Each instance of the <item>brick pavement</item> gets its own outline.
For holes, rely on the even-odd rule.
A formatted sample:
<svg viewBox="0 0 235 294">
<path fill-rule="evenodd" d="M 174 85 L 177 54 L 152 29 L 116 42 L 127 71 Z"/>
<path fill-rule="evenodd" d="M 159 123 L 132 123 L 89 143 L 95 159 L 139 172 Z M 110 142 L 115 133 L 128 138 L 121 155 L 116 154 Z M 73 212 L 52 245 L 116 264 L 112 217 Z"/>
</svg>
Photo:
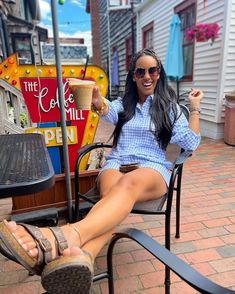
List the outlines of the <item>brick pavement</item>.
<svg viewBox="0 0 235 294">
<path fill-rule="evenodd" d="M 181 239 L 174 239 L 175 213 L 172 213 L 172 251 L 205 275 L 224 286 L 235 289 L 235 147 L 226 145 L 222 140 L 214 140 L 203 138 L 202 142 L 198 149 L 185 165 L 182 187 L 181 222 Z M 131 241 L 123 240 L 116 246 L 114 263 L 115 283 L 115 294 L 141 293 L 145 294 L 164 293 L 164 267 L 138 245 Z M 29 293 L 34 294 L 43 293 L 39 278 L 35 276 L 29 277 L 24 269 L 15 263 L 0 256 L 0 294 L 7 294 Z M 163 217 L 157 216 L 148 216 L 130 215 L 119 228 L 132 227 L 141 229 L 163 244 L 164 240 L 164 224 Z M 182 293 L 191 294 L 198 293 L 172 273 L 171 293 L 176 294 Z M 105 258 L 106 248 L 104 248 L 96 260 L 96 272 L 102 271 L 106 266 Z M 106 281 L 101 281 L 95 284 L 96 294 L 104 294 L 108 293 Z M 97 130 L 97 138 L 105 138 L 111 129 L 107 124 Z"/>
</svg>

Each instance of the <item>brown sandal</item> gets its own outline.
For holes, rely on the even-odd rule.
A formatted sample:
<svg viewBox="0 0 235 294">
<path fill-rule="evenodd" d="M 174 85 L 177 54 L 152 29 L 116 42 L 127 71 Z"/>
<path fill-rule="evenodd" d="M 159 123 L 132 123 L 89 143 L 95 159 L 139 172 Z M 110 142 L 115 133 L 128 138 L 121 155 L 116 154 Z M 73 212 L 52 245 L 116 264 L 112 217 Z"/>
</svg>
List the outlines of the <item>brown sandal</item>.
<svg viewBox="0 0 235 294">
<path fill-rule="evenodd" d="M 47 292 L 51 294 L 72 294 L 85 294 L 94 293 L 91 289 L 94 271 L 93 266 L 93 259 L 91 255 L 87 252 L 83 251 L 83 254 L 76 256 L 61 257 L 58 259 L 53 261 L 46 265 L 42 273 L 41 277 L 41 281 L 42 285 Z"/>
<path fill-rule="evenodd" d="M 38 227 L 30 225 L 18 223 L 20 224 L 17 224 L 23 226 L 27 231 L 35 240 L 38 251 L 38 258 L 36 259 L 30 256 L 27 251 L 25 251 L 21 245 L 8 228 L 6 223 L 8 222 L 4 221 L 0 223 L 0 251 L 3 255 L 12 260 L 17 262 L 27 269 L 31 274 L 35 274 L 40 275 L 42 272 L 45 265 L 52 261 L 52 247 L 49 241 L 45 238 L 41 232 Z M 61 255 L 64 249 L 68 248 L 67 242 L 60 228 L 58 227 L 48 227 L 52 232 L 55 238 L 56 250 L 56 258 Z"/>
</svg>

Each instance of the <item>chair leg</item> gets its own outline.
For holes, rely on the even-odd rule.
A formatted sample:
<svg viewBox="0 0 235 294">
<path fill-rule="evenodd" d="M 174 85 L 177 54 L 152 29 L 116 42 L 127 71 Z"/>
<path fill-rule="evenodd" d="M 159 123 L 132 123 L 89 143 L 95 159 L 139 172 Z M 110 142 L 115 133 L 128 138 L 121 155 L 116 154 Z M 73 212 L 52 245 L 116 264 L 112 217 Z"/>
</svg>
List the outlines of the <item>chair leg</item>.
<svg viewBox="0 0 235 294">
<path fill-rule="evenodd" d="M 182 173 L 182 167 L 181 170 L 178 175 L 177 181 L 176 198 L 176 231 L 175 238 L 180 238 L 180 213 L 181 197 L 181 189 Z"/>
<path fill-rule="evenodd" d="M 79 206 L 79 200 L 77 196 L 75 196 L 75 200 L 74 213 L 73 219 L 74 223 L 76 221 L 78 221 Z"/>
<path fill-rule="evenodd" d="M 165 246 L 169 251 L 170 249 L 170 223 L 171 219 L 169 214 L 167 214 L 165 218 Z M 170 294 L 170 283 L 171 285 L 170 276 L 170 270 L 166 265 L 165 267 L 165 294 Z"/>
<path fill-rule="evenodd" d="M 170 278 L 170 270 L 166 265 L 165 267 L 165 294 L 170 294 L 170 283 L 171 285 Z"/>
<path fill-rule="evenodd" d="M 177 190 L 176 201 L 176 231 L 175 238 L 180 238 L 180 199 L 181 201 L 180 196 L 180 191 L 179 194 Z"/>
<path fill-rule="evenodd" d="M 113 252 L 114 246 L 116 242 L 118 239 L 110 243 L 109 248 L 108 246 L 107 259 L 107 266 L 108 282 L 109 294 L 114 294 L 114 287 L 113 270 Z"/>
</svg>

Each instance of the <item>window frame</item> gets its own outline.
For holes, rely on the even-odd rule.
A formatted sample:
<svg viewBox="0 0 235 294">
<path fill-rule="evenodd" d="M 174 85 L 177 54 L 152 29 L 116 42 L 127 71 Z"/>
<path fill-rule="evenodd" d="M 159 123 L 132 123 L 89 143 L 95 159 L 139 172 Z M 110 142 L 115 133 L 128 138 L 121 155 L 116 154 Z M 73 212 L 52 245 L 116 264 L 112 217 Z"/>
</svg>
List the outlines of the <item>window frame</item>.
<svg viewBox="0 0 235 294">
<path fill-rule="evenodd" d="M 132 38 L 131 36 L 125 39 L 125 40 L 126 60 L 125 58 L 126 62 L 126 71 L 128 72 L 130 68 L 130 64 L 132 57 Z"/>
<path fill-rule="evenodd" d="M 197 4 L 196 0 L 185 0 L 185 1 L 174 7 L 174 13 L 178 14 L 181 19 L 180 15 L 185 11 L 188 10 L 193 7 L 194 11 L 195 18 L 194 20 L 195 22 L 191 24 L 193 25 L 196 23 L 197 15 L 196 16 L 197 8 L 196 10 Z M 194 65 L 195 46 L 195 40 L 184 42 L 184 38 L 183 37 L 183 49 L 186 47 L 192 46 L 192 74 L 190 75 L 184 75 L 182 79 L 182 81 L 189 81 L 189 82 L 193 81 Z M 184 32 L 183 30 L 183 36 L 184 34 L 185 30 Z"/>
<path fill-rule="evenodd" d="M 146 25 L 142 28 L 142 48 L 154 49 L 153 41 L 154 39 L 154 21 L 152 21 Z M 147 40 L 146 36 L 148 32 L 149 32 L 152 31 L 152 35 L 151 44 L 152 42 L 151 46 L 146 46 L 146 38 Z"/>
<path fill-rule="evenodd" d="M 13 51 L 16 52 L 22 51 L 23 53 L 23 51 L 28 52 L 30 52 L 31 58 L 31 63 L 26 63 L 28 64 L 35 64 L 35 58 L 31 42 L 31 34 L 27 33 L 12 33 L 11 38 L 12 36 L 12 41 Z M 18 50 L 17 47 L 17 40 L 21 39 L 22 38 L 27 38 L 29 42 L 29 50 Z M 21 63 L 24 64 L 25 64 L 25 63 Z"/>
</svg>

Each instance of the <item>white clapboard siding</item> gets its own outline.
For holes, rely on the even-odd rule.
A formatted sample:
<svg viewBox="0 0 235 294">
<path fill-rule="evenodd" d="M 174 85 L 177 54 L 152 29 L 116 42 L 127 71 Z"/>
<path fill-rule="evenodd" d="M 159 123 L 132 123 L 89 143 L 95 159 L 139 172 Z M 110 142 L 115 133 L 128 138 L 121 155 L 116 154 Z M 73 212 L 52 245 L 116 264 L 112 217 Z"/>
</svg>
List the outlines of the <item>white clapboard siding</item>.
<svg viewBox="0 0 235 294">
<path fill-rule="evenodd" d="M 192 82 L 180 82 L 180 93 L 187 91 L 192 87 L 201 88 L 204 92 L 204 97 L 202 103 L 202 109 L 201 118 L 205 125 L 205 133 L 208 134 L 211 132 L 211 137 L 221 137 L 221 124 L 224 120 L 224 106 L 225 94 L 235 90 L 235 0 L 207 0 L 204 7 L 203 0 L 197 0 L 197 23 L 211 23 L 216 22 L 220 25 L 219 36 L 215 41 L 213 45 L 209 42 L 195 42 L 194 55 L 194 69 Z M 164 65 L 168 43 L 169 33 L 169 28 L 172 16 L 174 12 L 174 7 L 183 2 L 176 0 L 163 1 L 157 0 L 153 1 L 149 0 L 145 0 L 137 9 L 137 49 L 142 49 L 142 28 L 153 21 L 154 23 L 154 47 Z M 175 82 L 171 84 L 175 89 Z"/>
<path fill-rule="evenodd" d="M 228 11 L 228 27 L 227 29 L 228 39 L 226 44 L 227 48 L 225 64 L 224 69 L 224 92 L 225 94 L 235 90 L 235 0 L 230 0 L 231 4 Z"/>
</svg>

